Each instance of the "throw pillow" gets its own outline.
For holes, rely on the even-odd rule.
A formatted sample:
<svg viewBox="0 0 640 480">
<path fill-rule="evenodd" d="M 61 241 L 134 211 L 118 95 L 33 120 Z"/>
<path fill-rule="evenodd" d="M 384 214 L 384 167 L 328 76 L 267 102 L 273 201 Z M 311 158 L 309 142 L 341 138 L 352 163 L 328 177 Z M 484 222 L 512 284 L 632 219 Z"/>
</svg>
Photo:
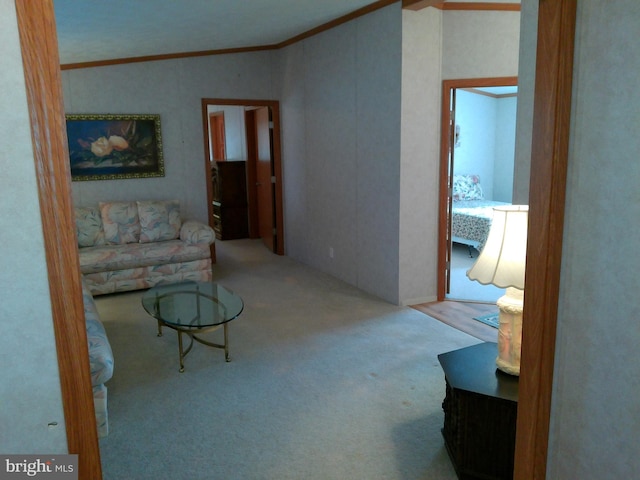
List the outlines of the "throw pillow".
<svg viewBox="0 0 640 480">
<path fill-rule="evenodd" d="M 137 204 L 136 202 L 102 202 L 99 204 L 106 241 L 112 244 L 122 244 L 138 242 L 140 234 L 140 227 Z"/>
<path fill-rule="evenodd" d="M 176 199 L 169 201 L 138 201 L 137 203 L 141 229 L 139 241 L 143 243 L 171 240 L 178 238 L 181 226 L 180 209 L 180 204 Z"/>
<path fill-rule="evenodd" d="M 485 198 L 480 183 L 480 179 L 479 175 L 454 175 L 453 186 L 453 201 L 466 200 L 481 200 Z"/>
<path fill-rule="evenodd" d="M 96 246 L 105 244 L 105 240 L 102 221 L 100 213 L 97 208 L 89 207 L 77 207 L 75 210 L 75 217 L 78 245 L 80 247 L 85 247 Z"/>
</svg>

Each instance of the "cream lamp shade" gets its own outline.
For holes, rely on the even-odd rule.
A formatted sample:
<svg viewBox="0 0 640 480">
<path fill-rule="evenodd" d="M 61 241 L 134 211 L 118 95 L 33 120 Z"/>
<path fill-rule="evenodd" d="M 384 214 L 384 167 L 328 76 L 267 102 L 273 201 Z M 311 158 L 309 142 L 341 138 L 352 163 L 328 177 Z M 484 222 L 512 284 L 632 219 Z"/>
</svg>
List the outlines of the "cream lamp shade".
<svg viewBox="0 0 640 480">
<path fill-rule="evenodd" d="M 513 287 L 519 289 L 524 289 L 527 237 L 528 205 L 509 205 L 502 207 L 495 207 L 490 231 L 485 245 L 476 262 L 467 273 L 468 278 L 485 285 L 491 284 L 501 288 Z"/>
<path fill-rule="evenodd" d="M 498 323 L 499 321 L 496 366 L 502 371 L 511 375 L 520 375 L 520 365 L 522 329 L 522 319 L 526 257 L 528 216 L 528 205 L 508 205 L 495 208 L 491 226 L 486 243 L 475 263 L 467 273 L 468 278 L 486 285 L 492 284 L 500 288 L 506 288 L 506 294 L 497 300 L 499 310 Z"/>
</svg>

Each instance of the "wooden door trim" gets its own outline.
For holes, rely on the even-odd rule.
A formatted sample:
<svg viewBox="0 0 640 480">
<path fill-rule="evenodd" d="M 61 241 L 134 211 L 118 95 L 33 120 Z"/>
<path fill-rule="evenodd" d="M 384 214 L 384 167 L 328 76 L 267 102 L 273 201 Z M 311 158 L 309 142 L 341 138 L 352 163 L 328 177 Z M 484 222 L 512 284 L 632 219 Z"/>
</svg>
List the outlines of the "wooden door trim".
<svg viewBox="0 0 640 480">
<path fill-rule="evenodd" d="M 517 85 L 519 77 L 487 77 L 483 78 L 472 78 L 443 80 L 441 111 L 441 130 L 440 153 L 439 182 L 438 249 L 437 274 L 437 301 L 445 301 L 446 293 L 446 277 L 445 279 L 447 241 L 448 221 L 447 209 L 449 185 L 448 166 L 449 130 L 447 126 L 450 120 L 450 109 L 451 97 L 450 92 L 452 88 L 487 87 L 509 85 Z"/>
<path fill-rule="evenodd" d="M 247 156 L 246 171 L 248 188 L 247 189 L 247 196 L 249 223 L 249 238 L 255 239 L 260 238 L 258 224 L 258 207 L 257 194 L 256 189 L 252 187 L 257 184 L 257 173 L 256 171 L 257 157 L 255 114 L 255 109 L 248 109 L 244 111 L 245 125 L 245 134 L 247 150 Z"/>
<path fill-rule="evenodd" d="M 73 212 L 65 121 L 54 12 L 52 1 L 32 2 L 28 0 L 16 0 L 16 8 L 30 118 L 41 215 L 55 338 L 66 431 L 68 453 L 78 455 L 79 478 L 102 479 L 102 473 L 90 374 L 86 329 L 81 289 L 81 281 Z"/>
<path fill-rule="evenodd" d="M 224 111 L 209 112 L 209 136 L 210 148 L 213 148 L 213 154 L 209 157 L 215 160 L 226 160 L 226 138 L 224 130 L 225 120 Z M 217 130 L 219 126 L 219 117 L 221 117 L 222 127 L 223 125 L 222 133 L 222 148 L 217 143 L 218 134 Z M 222 156 L 217 156 L 216 151 L 221 149 L 224 153 Z"/>
<path fill-rule="evenodd" d="M 556 328 L 559 297 L 563 231 L 571 113 L 572 79 L 576 16 L 576 0 L 540 0 L 539 5 L 536 71 L 531 159 L 529 233 L 527 252 L 528 263 L 526 268 L 523 333 L 514 473 L 515 480 L 544 479 L 546 475 L 556 336 Z"/>
<path fill-rule="evenodd" d="M 271 107 L 273 126 L 273 147 L 274 175 L 276 180 L 275 189 L 276 194 L 275 205 L 277 245 L 276 252 L 279 255 L 284 255 L 283 180 L 282 171 L 280 117 L 280 112 L 279 101 L 272 100 L 254 99 L 204 98 L 201 100 L 203 120 L 203 135 L 205 146 L 205 173 L 207 180 L 207 192 L 209 216 L 209 223 L 213 217 L 211 177 L 211 167 L 208 159 L 210 158 L 208 140 L 207 109 L 207 105 L 217 105 Z"/>
</svg>

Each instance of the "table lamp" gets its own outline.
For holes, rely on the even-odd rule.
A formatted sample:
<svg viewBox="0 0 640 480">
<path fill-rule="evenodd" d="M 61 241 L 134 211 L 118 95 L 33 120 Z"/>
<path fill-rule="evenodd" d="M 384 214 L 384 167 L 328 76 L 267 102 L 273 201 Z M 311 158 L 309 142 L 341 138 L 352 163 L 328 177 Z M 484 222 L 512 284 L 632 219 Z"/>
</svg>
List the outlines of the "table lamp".
<svg viewBox="0 0 640 480">
<path fill-rule="evenodd" d="M 506 294 L 497 300 L 499 315 L 497 368 L 506 373 L 518 376 L 520 372 L 521 340 L 522 334 L 522 318 L 526 256 L 528 213 L 528 205 L 506 205 L 495 208 L 491 226 L 486 243 L 475 263 L 467 273 L 468 278 L 485 285 L 491 284 L 506 289 Z"/>
</svg>

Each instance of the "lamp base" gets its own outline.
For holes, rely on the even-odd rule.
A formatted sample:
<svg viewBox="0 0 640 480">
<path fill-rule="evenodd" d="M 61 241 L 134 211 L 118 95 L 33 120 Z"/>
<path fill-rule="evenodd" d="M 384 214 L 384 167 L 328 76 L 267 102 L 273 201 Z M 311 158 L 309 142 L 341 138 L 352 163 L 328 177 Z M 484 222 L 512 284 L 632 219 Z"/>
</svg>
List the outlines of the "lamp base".
<svg viewBox="0 0 640 480">
<path fill-rule="evenodd" d="M 519 376 L 520 372 L 521 343 L 522 335 L 522 318 L 524 291 L 513 287 L 508 287 L 504 296 L 498 299 L 497 304 L 499 311 L 498 350 L 498 356 L 496 360 L 496 364 L 498 369 L 510 375 Z"/>
</svg>

